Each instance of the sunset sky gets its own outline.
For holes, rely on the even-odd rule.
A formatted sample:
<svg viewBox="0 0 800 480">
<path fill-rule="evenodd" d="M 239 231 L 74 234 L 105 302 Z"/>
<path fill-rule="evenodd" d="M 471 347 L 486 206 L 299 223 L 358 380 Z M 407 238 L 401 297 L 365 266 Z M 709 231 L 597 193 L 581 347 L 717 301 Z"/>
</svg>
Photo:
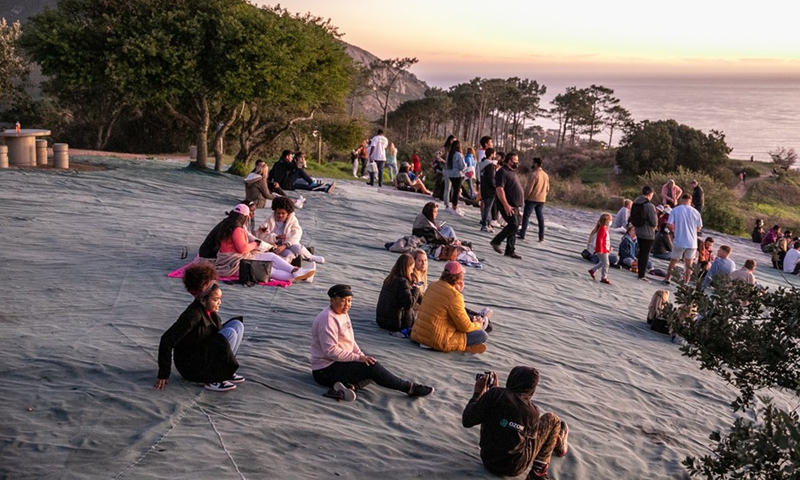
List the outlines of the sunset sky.
<svg viewBox="0 0 800 480">
<path fill-rule="evenodd" d="M 419 63 L 411 69 L 418 77 L 435 86 L 447 87 L 474 77 L 499 77 L 518 76 L 543 80 L 614 77 L 638 75 L 695 75 L 699 74 L 800 76 L 800 31 L 797 24 L 800 13 L 800 1 L 720 2 L 705 0 L 675 0 L 668 2 L 649 2 L 622 0 L 590 2 L 584 0 L 539 2 L 506 0 L 483 1 L 415 0 L 284 0 L 279 4 L 293 12 L 314 14 L 331 20 L 344 35 L 343 39 L 382 58 L 411 56 L 419 58 Z"/>
</svg>

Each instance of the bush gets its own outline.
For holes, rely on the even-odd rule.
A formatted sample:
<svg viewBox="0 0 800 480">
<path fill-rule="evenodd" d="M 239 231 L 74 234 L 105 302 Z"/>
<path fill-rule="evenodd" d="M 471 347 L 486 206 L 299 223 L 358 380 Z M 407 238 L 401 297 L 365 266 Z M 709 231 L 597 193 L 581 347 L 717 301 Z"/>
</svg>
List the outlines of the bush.
<svg viewBox="0 0 800 480">
<path fill-rule="evenodd" d="M 619 199 L 606 184 L 595 184 L 585 185 L 577 177 L 551 183 L 550 197 L 563 202 L 595 209 L 608 210 L 614 210 L 614 212 L 620 208 Z"/>
<path fill-rule="evenodd" d="M 740 168 L 738 167 L 732 167 L 731 169 L 732 173 L 738 177 L 739 172 L 743 172 L 746 174 L 746 178 L 750 179 L 760 177 L 761 173 L 759 169 L 749 166 L 745 166 Z"/>
</svg>

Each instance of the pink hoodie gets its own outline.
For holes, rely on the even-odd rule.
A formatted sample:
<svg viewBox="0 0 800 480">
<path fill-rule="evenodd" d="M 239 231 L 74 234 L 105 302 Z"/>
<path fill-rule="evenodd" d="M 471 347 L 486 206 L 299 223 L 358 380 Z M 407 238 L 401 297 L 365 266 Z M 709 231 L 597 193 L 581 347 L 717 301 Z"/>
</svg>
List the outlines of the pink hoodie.
<svg viewBox="0 0 800 480">
<path fill-rule="evenodd" d="M 313 323 L 312 330 L 310 363 L 313 370 L 319 370 L 327 367 L 336 362 L 356 362 L 363 353 L 355 341 L 349 314 L 337 314 L 328 306 L 317 315 Z"/>
</svg>

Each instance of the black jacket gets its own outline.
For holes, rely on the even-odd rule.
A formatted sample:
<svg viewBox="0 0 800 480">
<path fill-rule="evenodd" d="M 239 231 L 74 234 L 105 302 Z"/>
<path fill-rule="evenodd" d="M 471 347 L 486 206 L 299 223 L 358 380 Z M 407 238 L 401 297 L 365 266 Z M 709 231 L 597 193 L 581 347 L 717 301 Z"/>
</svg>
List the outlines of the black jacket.
<svg viewBox="0 0 800 480">
<path fill-rule="evenodd" d="M 475 395 L 471 398 L 462 415 L 462 425 L 467 428 L 480 424 L 481 428 L 480 442 L 481 458 L 486 469 L 497 475 L 508 476 L 519 476 L 533 461 L 533 449 L 529 448 L 530 442 L 526 437 L 532 435 L 534 426 L 540 417 L 539 409 L 530 401 L 539 382 L 539 373 L 535 368 L 518 366 L 510 372 L 505 388 L 497 387 L 491 388 L 479 397 Z"/>
<path fill-rule="evenodd" d="M 219 233 L 222 227 L 223 220 L 214 227 L 208 234 L 199 248 L 199 255 L 201 258 L 216 259 L 220 248 Z"/>
<path fill-rule="evenodd" d="M 215 313 L 209 315 L 200 301 L 196 300 L 180 315 L 178 320 L 162 335 L 159 346 L 158 361 L 159 366 L 158 379 L 169 379 L 174 349 L 174 363 L 181 376 L 188 381 L 200 383 L 213 383 L 230 379 L 239 367 L 226 338 L 217 332 L 222 328 L 220 317 Z"/>
<path fill-rule="evenodd" d="M 496 180 L 495 182 L 496 166 L 492 163 L 487 163 L 480 172 L 480 184 L 481 198 L 494 198 L 496 195 Z"/>
<path fill-rule="evenodd" d="M 288 160 L 279 159 L 270 170 L 268 176 L 270 183 L 278 183 L 283 190 L 294 190 L 293 180 L 294 176 L 292 175 L 298 168 L 296 163 L 292 160 Z"/>
<path fill-rule="evenodd" d="M 419 302 L 419 291 L 417 287 L 412 286 L 410 282 L 404 278 L 397 278 L 392 282 L 381 289 L 376 310 L 376 322 L 380 327 L 393 332 L 412 327 L 415 319 L 415 312 L 412 307 Z"/>
</svg>

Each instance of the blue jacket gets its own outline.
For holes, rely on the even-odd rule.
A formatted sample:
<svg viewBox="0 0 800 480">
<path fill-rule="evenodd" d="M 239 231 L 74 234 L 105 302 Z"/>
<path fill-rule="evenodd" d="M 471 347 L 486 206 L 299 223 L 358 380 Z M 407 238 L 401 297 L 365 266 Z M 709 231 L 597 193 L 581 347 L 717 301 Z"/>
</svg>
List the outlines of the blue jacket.
<svg viewBox="0 0 800 480">
<path fill-rule="evenodd" d="M 621 241 L 618 248 L 619 259 L 620 263 L 624 258 L 637 258 L 638 248 L 638 239 L 632 239 L 627 233 Z"/>
</svg>

